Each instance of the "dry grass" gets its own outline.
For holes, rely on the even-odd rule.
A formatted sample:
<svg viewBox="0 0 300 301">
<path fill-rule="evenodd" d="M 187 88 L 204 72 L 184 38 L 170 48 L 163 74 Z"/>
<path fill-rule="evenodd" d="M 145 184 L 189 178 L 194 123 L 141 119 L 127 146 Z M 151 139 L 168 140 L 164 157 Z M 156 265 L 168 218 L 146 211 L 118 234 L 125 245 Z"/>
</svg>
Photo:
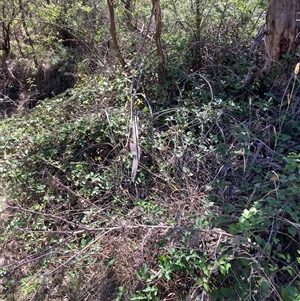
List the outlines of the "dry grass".
<svg viewBox="0 0 300 301">
<path fill-rule="evenodd" d="M 133 294 L 150 286 L 157 287 L 159 300 L 166 301 L 185 300 L 212 300 L 204 286 L 199 284 L 199 280 L 207 276 L 204 271 L 206 266 L 210 268 L 209 285 L 216 288 L 220 285 L 213 280 L 220 276 L 219 260 L 225 255 L 230 260 L 241 257 L 252 258 L 252 253 L 255 248 L 243 235 L 229 235 L 227 224 L 237 221 L 238 216 L 254 197 L 255 187 L 250 192 L 243 191 L 243 185 L 254 181 L 258 173 L 251 167 L 258 163 L 267 170 L 281 169 L 277 156 L 268 140 L 251 140 L 241 136 L 234 137 L 239 128 L 249 128 L 224 109 L 199 138 L 204 144 L 184 144 L 184 130 L 179 136 L 176 127 L 170 126 L 165 133 L 154 128 L 153 136 L 157 144 L 148 152 L 149 147 L 142 139 L 142 152 L 137 183 L 126 181 L 130 174 L 130 157 L 120 149 L 120 145 L 112 144 L 119 139 L 116 134 L 108 140 L 113 142 L 97 143 L 97 148 L 84 146 L 75 152 L 74 159 L 84 158 L 86 164 L 98 173 L 111 172 L 115 176 L 106 178 L 114 184 L 99 197 L 92 197 L 61 173 L 53 174 L 53 166 L 44 164 L 42 183 L 47 183 L 48 202 L 43 201 L 44 194 L 33 194 L 36 199 L 30 199 L 24 193 L 22 202 L 11 199 L 7 192 L 5 213 L 8 218 L 1 221 L 1 226 L 6 229 L 5 242 L 2 246 L 2 295 L 18 301 L 29 300 L 60 300 L 64 298 L 71 300 L 116 300 L 120 287 L 127 288 L 120 300 L 130 300 Z M 176 252 L 177 260 L 184 261 L 188 251 L 202 256 L 206 264 L 193 270 L 171 271 L 169 280 L 162 276 L 161 255 L 172 260 L 172 249 Z M 222 136 L 224 145 L 229 145 L 225 152 L 202 147 L 207 144 L 208 133 Z M 251 120 L 257 134 L 269 127 L 258 120 Z M 192 115 L 190 122 L 195 129 L 204 125 Z M 231 205 L 236 208 L 232 215 L 223 212 L 223 206 Z M 94 160 L 94 149 L 101 153 L 103 158 L 99 163 Z M 144 278 L 138 277 L 137 272 L 147 266 L 148 271 Z M 215 217 L 224 218 L 223 224 L 214 224 Z M 240 149 L 251 148 L 256 143 L 252 152 L 242 153 Z M 270 154 L 271 158 L 262 157 L 263 152 Z M 109 126 L 113 125 L 113 117 L 109 117 Z M 8 227 L 13 220 L 18 226 Z M 180 148 L 176 145 L 179 141 L 183 144 Z M 98 119 L 95 113 L 90 119 Z M 233 280 L 224 278 L 228 283 Z"/>
</svg>

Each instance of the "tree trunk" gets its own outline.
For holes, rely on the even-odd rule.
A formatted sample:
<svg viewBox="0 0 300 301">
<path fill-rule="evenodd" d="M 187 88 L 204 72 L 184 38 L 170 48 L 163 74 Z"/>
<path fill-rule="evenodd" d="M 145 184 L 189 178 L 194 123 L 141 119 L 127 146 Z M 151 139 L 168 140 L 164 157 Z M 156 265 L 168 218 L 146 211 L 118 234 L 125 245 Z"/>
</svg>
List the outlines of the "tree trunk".
<svg viewBox="0 0 300 301">
<path fill-rule="evenodd" d="M 119 60 L 122 66 L 126 71 L 127 68 L 126 63 L 122 55 L 120 47 L 118 43 L 117 36 L 115 21 L 115 16 L 113 4 L 113 0 L 107 0 L 109 10 L 110 18 L 110 32 L 113 42 L 114 48 L 116 52 L 117 57 Z"/>
<path fill-rule="evenodd" d="M 19 0 L 19 7 L 21 14 L 21 22 L 23 26 L 24 31 L 26 35 L 30 46 L 32 51 L 33 59 L 35 66 L 36 69 L 40 68 L 37 60 L 36 53 L 33 41 L 30 34 L 27 23 L 25 13 L 25 8 L 23 2 L 23 0 Z"/>
<path fill-rule="evenodd" d="M 156 44 L 159 61 L 160 80 L 161 79 L 163 83 L 164 82 L 165 76 L 165 60 L 164 53 L 162 47 L 161 41 L 162 25 L 162 17 L 160 4 L 160 0 L 152 0 L 152 2 L 153 8 L 152 8 L 155 19 L 156 28 L 155 35 L 155 42 Z"/>
<path fill-rule="evenodd" d="M 265 37 L 265 64 L 262 71 L 267 71 L 271 66 L 272 62 L 278 62 L 283 54 L 289 53 L 294 54 L 296 50 L 300 43 L 300 0 L 269 0 L 268 9 L 266 20 Z"/>
</svg>

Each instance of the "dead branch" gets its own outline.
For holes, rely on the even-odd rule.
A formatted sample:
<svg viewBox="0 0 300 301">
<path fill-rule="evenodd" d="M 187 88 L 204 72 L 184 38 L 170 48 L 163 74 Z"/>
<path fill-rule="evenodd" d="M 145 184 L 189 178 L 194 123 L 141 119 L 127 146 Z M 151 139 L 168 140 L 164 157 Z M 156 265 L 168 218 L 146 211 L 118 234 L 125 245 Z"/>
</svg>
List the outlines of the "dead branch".
<svg viewBox="0 0 300 301">
<path fill-rule="evenodd" d="M 124 13 L 126 17 L 126 25 L 129 30 L 134 31 L 140 34 L 140 35 L 149 39 L 151 39 L 153 38 L 153 34 L 152 30 L 150 35 L 149 36 L 150 23 L 146 30 L 145 29 L 145 24 L 137 19 L 137 18 L 133 16 L 132 9 L 131 0 L 127 0 L 125 1 L 121 1 L 124 3 L 124 7 L 123 6 L 119 4 L 120 8 L 121 6 L 123 10 L 124 9 Z"/>
</svg>

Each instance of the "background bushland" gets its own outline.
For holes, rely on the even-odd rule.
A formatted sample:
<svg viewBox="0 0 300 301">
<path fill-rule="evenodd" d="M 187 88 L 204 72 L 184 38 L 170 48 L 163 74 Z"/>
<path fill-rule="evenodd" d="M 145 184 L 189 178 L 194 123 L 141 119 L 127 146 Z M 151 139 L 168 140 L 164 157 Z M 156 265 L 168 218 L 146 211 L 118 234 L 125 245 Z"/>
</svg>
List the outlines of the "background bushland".
<svg viewBox="0 0 300 301">
<path fill-rule="evenodd" d="M 145 1 L 79 1 L 0 0 L 1 79 L 0 84 L 0 208 L 1 212 L 0 255 L 1 296 L 3 300 L 278 300 L 300 300 L 299 263 L 299 199 L 300 171 L 298 50 L 285 53 L 267 70 L 260 71 L 265 66 L 264 29 L 268 2 L 259 0 L 243 1 L 239 0 Z M 131 168 L 134 155 L 127 151 L 134 121 L 138 114 L 139 147 L 141 151 L 136 179 L 132 181 Z"/>
</svg>

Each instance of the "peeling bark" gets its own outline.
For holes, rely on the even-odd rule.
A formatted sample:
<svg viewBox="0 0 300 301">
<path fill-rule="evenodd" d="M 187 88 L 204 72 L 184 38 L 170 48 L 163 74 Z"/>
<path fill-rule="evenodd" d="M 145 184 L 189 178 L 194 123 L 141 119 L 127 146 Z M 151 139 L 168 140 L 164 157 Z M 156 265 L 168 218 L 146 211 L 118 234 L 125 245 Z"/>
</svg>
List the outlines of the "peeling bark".
<svg viewBox="0 0 300 301">
<path fill-rule="evenodd" d="M 265 64 L 262 71 L 267 71 L 271 66 L 272 62 L 280 60 L 282 54 L 295 52 L 300 43 L 300 0 L 269 0 L 268 13 L 267 11 L 265 34 L 266 32 L 265 41 Z"/>
</svg>

